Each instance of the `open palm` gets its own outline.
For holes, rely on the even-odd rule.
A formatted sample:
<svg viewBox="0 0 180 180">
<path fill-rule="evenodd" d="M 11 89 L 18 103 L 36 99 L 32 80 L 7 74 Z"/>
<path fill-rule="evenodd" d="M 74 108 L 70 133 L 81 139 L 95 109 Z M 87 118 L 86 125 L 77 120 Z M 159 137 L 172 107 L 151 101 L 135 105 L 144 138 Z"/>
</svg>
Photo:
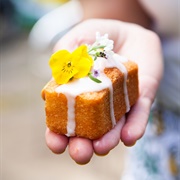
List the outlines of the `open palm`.
<svg viewBox="0 0 180 180">
<path fill-rule="evenodd" d="M 55 153 L 59 154 L 64 152 L 67 146 L 69 146 L 69 154 L 77 163 L 84 164 L 89 162 L 94 153 L 101 155 L 105 155 L 118 144 L 120 140 L 127 146 L 132 146 L 137 140 L 143 136 L 146 127 L 151 106 L 154 100 L 162 74 L 163 69 L 160 42 L 156 34 L 137 25 L 113 20 L 91 19 L 93 20 L 88 20 L 81 23 L 68 32 L 57 44 L 54 51 L 61 49 L 67 49 L 71 51 L 81 44 L 92 44 L 95 40 L 95 33 L 99 32 L 103 35 L 108 32 L 110 39 L 114 40 L 114 51 L 119 54 L 123 55 L 134 61 L 138 64 L 139 72 L 139 97 L 136 103 L 126 115 L 119 121 L 115 127 L 101 138 L 93 141 L 88 139 L 76 137 L 71 137 L 69 138 L 63 135 L 58 135 L 52 132 L 47 127 L 46 134 L 46 142 L 48 147 Z"/>
</svg>

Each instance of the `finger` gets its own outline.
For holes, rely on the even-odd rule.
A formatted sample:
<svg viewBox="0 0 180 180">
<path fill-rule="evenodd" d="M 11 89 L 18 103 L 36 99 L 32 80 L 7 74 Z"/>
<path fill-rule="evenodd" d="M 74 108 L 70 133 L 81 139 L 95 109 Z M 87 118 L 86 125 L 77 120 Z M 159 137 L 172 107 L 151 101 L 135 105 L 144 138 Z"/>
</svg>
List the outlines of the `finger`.
<svg viewBox="0 0 180 180">
<path fill-rule="evenodd" d="M 126 146 L 131 146 L 135 144 L 137 140 L 141 138 L 143 135 L 145 131 L 147 124 L 149 116 L 152 103 L 153 103 L 156 92 L 156 90 L 158 86 L 158 81 L 153 78 L 149 77 L 142 77 L 139 79 L 140 87 L 140 95 L 136 103 L 131 109 L 127 116 L 127 119 L 125 124 L 122 129 L 121 133 L 121 137 L 122 143 L 123 141 Z"/>
<path fill-rule="evenodd" d="M 76 163 L 81 164 L 86 164 L 90 161 L 92 156 L 93 156 L 93 150 L 92 141 L 88 139 L 82 138 L 72 137 L 71 139 L 70 137 L 69 146 L 69 153 L 72 158 Z"/>
<path fill-rule="evenodd" d="M 150 106 L 150 101 L 149 103 L 148 99 L 142 98 L 141 100 L 141 97 L 133 108 L 132 106 L 131 112 L 128 114 L 126 123 L 122 129 L 121 134 L 121 139 L 123 143 L 127 146 L 131 146 L 135 144 L 137 140 L 141 138 L 143 135 L 145 131 L 148 119 Z"/>
<path fill-rule="evenodd" d="M 104 155 L 108 154 L 110 150 L 111 150 L 116 146 L 118 145 L 120 138 L 120 133 L 125 121 L 125 117 L 123 117 L 116 125 L 114 128 L 107 133 L 101 138 L 97 140 L 96 139 L 93 143 L 94 150 L 96 154 L 100 155 Z"/>
<path fill-rule="evenodd" d="M 59 135 L 49 130 L 49 128 L 47 128 L 46 131 L 45 135 L 46 143 L 50 150 L 55 153 L 58 154 L 60 154 L 64 152 L 68 144 L 68 139 L 67 137 L 63 135 Z"/>
</svg>

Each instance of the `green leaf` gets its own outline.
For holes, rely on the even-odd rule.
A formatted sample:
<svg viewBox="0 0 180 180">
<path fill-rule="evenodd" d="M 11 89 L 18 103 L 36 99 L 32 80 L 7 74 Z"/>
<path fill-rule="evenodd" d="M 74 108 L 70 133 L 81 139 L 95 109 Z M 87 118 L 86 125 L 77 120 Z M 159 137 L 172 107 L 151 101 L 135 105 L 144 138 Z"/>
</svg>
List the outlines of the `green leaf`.
<svg viewBox="0 0 180 180">
<path fill-rule="evenodd" d="M 97 83 L 101 83 L 102 81 L 98 79 L 93 76 L 92 77 L 92 73 L 89 73 L 88 75 L 90 79 Z"/>
</svg>

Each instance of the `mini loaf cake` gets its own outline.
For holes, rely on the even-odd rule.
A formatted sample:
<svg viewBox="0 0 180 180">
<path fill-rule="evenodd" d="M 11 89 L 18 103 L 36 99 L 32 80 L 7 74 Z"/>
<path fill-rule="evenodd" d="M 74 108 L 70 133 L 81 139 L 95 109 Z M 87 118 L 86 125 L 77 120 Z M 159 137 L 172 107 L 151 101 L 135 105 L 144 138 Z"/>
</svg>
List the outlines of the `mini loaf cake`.
<svg viewBox="0 0 180 180">
<path fill-rule="evenodd" d="M 52 55 L 50 61 L 53 77 L 42 90 L 42 97 L 45 101 L 46 119 L 46 123 L 50 130 L 58 134 L 63 134 L 67 136 L 74 136 L 83 137 L 91 139 L 95 139 L 99 138 L 113 128 L 125 113 L 129 111 L 131 106 L 135 103 L 138 97 L 138 68 L 135 63 L 117 54 L 112 51 L 113 45 L 113 41 L 109 40 L 107 35 L 101 36 L 97 34 L 95 43 L 91 46 L 82 45 L 72 53 L 65 50 L 59 51 Z M 86 63 L 87 67 L 83 67 Z"/>
</svg>

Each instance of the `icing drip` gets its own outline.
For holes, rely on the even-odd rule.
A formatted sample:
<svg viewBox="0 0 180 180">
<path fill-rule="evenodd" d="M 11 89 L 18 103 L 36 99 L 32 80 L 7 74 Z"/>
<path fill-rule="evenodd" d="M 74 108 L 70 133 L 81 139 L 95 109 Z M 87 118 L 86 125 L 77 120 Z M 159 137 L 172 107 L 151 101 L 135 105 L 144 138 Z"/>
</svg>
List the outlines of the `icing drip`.
<svg viewBox="0 0 180 180">
<path fill-rule="evenodd" d="M 110 111 L 112 124 L 113 128 L 116 124 L 116 120 L 114 114 L 114 109 L 113 96 L 113 89 L 112 82 L 110 88 L 109 86 L 110 96 Z"/>
<path fill-rule="evenodd" d="M 123 64 L 123 62 L 127 62 L 127 59 L 123 57 L 119 58 L 119 55 L 115 54 L 114 57 L 115 63 L 116 61 L 116 66 L 124 75 L 124 80 L 123 84 L 124 90 L 125 101 L 126 107 L 126 111 L 127 113 L 130 109 L 130 104 L 128 94 L 127 84 L 126 84 L 128 76 L 128 72 L 126 68 Z"/>
<path fill-rule="evenodd" d="M 68 105 L 68 110 L 67 114 L 68 113 L 67 115 L 68 119 L 67 124 L 68 122 L 67 127 L 67 136 L 71 136 L 70 135 L 72 136 L 75 135 L 75 132 L 74 132 L 76 124 L 75 123 L 75 107 L 74 109 L 75 105 L 75 97 L 72 98 L 71 96 L 66 94 L 67 101 Z"/>
<path fill-rule="evenodd" d="M 110 96 L 112 96 L 113 91 L 112 88 L 112 83 L 110 79 L 104 74 L 102 74 L 99 78 L 103 83 L 98 84 L 93 81 L 88 77 L 83 78 L 75 80 L 67 84 L 63 84 L 63 85 L 57 87 L 55 91 L 58 93 L 62 93 L 66 96 L 68 103 L 68 110 L 67 117 L 68 115 L 67 128 L 67 136 L 72 136 L 74 135 L 75 127 L 75 98 L 80 94 L 88 92 L 99 91 L 108 87 L 110 88 Z M 112 115 L 114 110 L 112 108 L 113 101 L 111 97 L 110 97 L 111 113 Z"/>
<path fill-rule="evenodd" d="M 110 110 L 112 123 L 112 127 L 116 125 L 116 120 L 114 115 L 113 94 L 113 88 L 111 80 L 104 74 L 104 69 L 107 68 L 117 67 L 124 75 L 124 91 L 126 107 L 126 112 L 129 111 L 130 106 L 129 105 L 129 101 L 127 87 L 126 83 L 127 79 L 127 72 L 126 68 L 122 63 L 127 61 L 127 59 L 116 54 L 114 54 L 107 59 L 99 57 L 97 59 L 94 63 L 93 70 L 99 70 L 100 72 L 98 78 L 98 79 L 102 81 L 102 83 L 97 83 L 93 81 L 88 77 L 73 80 L 69 83 L 58 86 L 55 91 L 58 93 L 62 93 L 66 96 L 68 104 L 68 110 L 67 114 L 68 118 L 67 123 L 67 136 L 73 136 L 75 133 L 75 126 L 76 128 L 75 119 L 75 102 L 76 96 L 77 96 L 83 93 L 89 92 L 100 91 L 106 88 L 109 88 L 110 94 Z"/>
</svg>

